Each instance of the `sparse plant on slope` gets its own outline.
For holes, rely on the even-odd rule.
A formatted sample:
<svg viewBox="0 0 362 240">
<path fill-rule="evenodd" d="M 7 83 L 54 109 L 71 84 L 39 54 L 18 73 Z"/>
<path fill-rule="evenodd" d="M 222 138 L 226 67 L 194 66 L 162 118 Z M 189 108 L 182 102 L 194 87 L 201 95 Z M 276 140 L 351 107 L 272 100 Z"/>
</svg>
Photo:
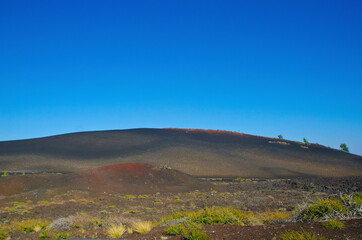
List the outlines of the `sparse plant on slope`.
<svg viewBox="0 0 362 240">
<path fill-rule="evenodd" d="M 279 139 L 283 139 L 283 135 L 281 134 L 279 134 L 278 137 Z"/>
<path fill-rule="evenodd" d="M 304 144 L 308 145 L 309 143 L 309 142 L 304 136 L 303 140 Z"/>
</svg>

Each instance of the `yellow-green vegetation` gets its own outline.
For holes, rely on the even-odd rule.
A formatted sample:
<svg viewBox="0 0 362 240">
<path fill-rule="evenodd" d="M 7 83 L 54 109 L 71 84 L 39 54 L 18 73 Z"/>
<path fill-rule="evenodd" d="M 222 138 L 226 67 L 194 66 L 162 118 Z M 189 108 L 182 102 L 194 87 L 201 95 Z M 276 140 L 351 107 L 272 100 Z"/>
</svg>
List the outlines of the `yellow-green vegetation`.
<svg viewBox="0 0 362 240">
<path fill-rule="evenodd" d="M 67 232 L 63 232 L 56 234 L 56 235 L 54 239 L 58 240 L 61 239 L 68 239 L 72 237 L 72 234 Z"/>
<path fill-rule="evenodd" d="M 120 224 L 116 225 L 114 224 L 110 226 L 107 230 L 107 235 L 112 238 L 119 238 L 125 233 L 127 229 L 123 224 Z"/>
<path fill-rule="evenodd" d="M 110 213 L 106 210 L 102 210 L 98 212 L 100 213 L 98 214 L 106 215 Z"/>
<path fill-rule="evenodd" d="M 261 220 L 263 224 L 276 224 L 284 222 L 292 217 L 292 215 L 290 212 L 277 210 L 275 211 L 267 211 L 260 214 L 259 215 L 258 219 L 260 219 Z"/>
<path fill-rule="evenodd" d="M 183 239 L 190 240 L 205 240 L 209 239 L 209 237 L 202 229 L 200 225 L 195 223 L 190 222 L 186 222 L 181 224 L 177 225 L 170 226 L 165 229 L 165 234 L 168 235 L 182 235 L 186 238 Z"/>
<path fill-rule="evenodd" d="M 250 212 L 246 212 L 232 207 L 228 207 L 224 208 L 220 207 L 214 207 L 210 208 L 205 208 L 201 210 L 196 211 L 180 212 L 175 213 L 172 215 L 161 220 L 164 222 L 175 219 L 180 219 L 185 218 L 189 219 L 193 223 L 211 225 L 222 224 L 245 225 L 249 225 L 250 222 L 249 219 L 255 217 L 254 213 Z"/>
<path fill-rule="evenodd" d="M 11 231 L 14 232 L 28 232 L 28 233 L 41 231 L 42 230 L 46 228 L 49 224 L 50 223 L 46 220 L 40 219 L 27 219 L 29 220 L 25 220 L 18 222 L 13 222 L 11 225 Z"/>
<path fill-rule="evenodd" d="M 10 175 L 11 174 L 7 171 L 6 171 L 0 176 L 5 177 Z"/>
<path fill-rule="evenodd" d="M 137 198 L 133 195 L 125 195 L 124 198 L 129 200 L 132 199 Z"/>
<path fill-rule="evenodd" d="M 127 233 L 132 234 L 133 234 L 133 229 L 129 227 L 127 227 Z"/>
<path fill-rule="evenodd" d="M 299 211 L 297 218 L 302 221 L 317 219 L 320 219 L 328 217 L 340 217 L 342 216 L 347 217 L 351 216 L 356 217 L 361 217 L 362 213 L 360 210 L 362 206 L 362 193 L 356 193 L 349 195 L 341 195 L 340 197 L 320 199 L 316 201 L 308 207 L 303 209 Z"/>
<path fill-rule="evenodd" d="M 29 200 L 26 202 L 18 202 L 16 201 L 11 203 L 13 207 L 15 207 L 19 209 L 23 209 L 27 207 L 28 205 L 32 203 L 32 202 L 33 201 Z"/>
<path fill-rule="evenodd" d="M 29 204 L 33 203 L 31 202 L 33 201 L 29 200 L 25 202 L 18 202 L 16 201 L 11 203 L 11 205 L 13 206 L 4 208 L 5 211 L 12 213 L 17 212 L 19 210 L 27 208 Z"/>
<path fill-rule="evenodd" d="M 57 204 L 55 202 L 43 201 L 38 201 L 38 204 L 47 205 Z"/>
<path fill-rule="evenodd" d="M 338 219 L 331 219 L 327 221 L 322 223 L 323 226 L 330 229 L 343 229 L 345 226 L 345 224 L 341 221 Z"/>
<path fill-rule="evenodd" d="M 9 236 L 8 232 L 0 228 L 0 240 L 5 239 Z"/>
<path fill-rule="evenodd" d="M 274 210 L 276 211 L 268 211 L 261 213 L 256 214 L 250 211 L 245 211 L 231 207 L 213 207 L 211 208 L 205 208 L 201 210 L 193 211 L 181 212 L 177 212 L 170 216 L 164 218 L 161 222 L 166 222 L 171 220 L 180 219 L 187 219 L 191 222 L 199 224 L 212 225 L 222 224 L 241 225 L 253 225 L 270 224 L 274 224 L 283 222 L 292 217 L 292 214 L 286 211 Z"/>
<path fill-rule="evenodd" d="M 4 210 L 11 213 L 17 212 L 19 210 L 15 207 L 5 207 L 5 209 Z"/>
<path fill-rule="evenodd" d="M 88 201 L 85 199 L 80 199 L 77 201 L 81 204 L 86 204 Z"/>
<path fill-rule="evenodd" d="M 132 224 L 132 228 L 134 232 L 142 234 L 148 233 L 153 227 L 153 223 L 149 221 L 136 221 Z"/>
<path fill-rule="evenodd" d="M 296 231 L 288 231 L 278 235 L 277 239 L 282 240 L 328 240 L 323 236 L 318 236 L 314 233 L 307 232 L 303 230 L 303 231 L 300 232 Z"/>
</svg>

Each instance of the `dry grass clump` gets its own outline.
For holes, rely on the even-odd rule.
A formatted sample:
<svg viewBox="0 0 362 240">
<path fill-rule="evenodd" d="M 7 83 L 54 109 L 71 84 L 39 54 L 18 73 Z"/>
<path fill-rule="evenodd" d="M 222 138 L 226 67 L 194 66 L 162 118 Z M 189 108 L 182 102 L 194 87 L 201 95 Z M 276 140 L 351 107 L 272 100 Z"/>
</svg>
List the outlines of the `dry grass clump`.
<svg viewBox="0 0 362 240">
<path fill-rule="evenodd" d="M 278 224 L 286 221 L 292 217 L 292 215 L 291 213 L 286 211 L 281 211 L 277 210 L 275 211 L 267 211 L 260 214 L 259 218 L 262 222 L 264 224 Z"/>
<path fill-rule="evenodd" d="M 154 226 L 152 222 L 148 221 L 135 221 L 132 225 L 132 227 L 133 231 L 137 233 L 144 234 L 150 232 L 153 227 Z"/>
<path fill-rule="evenodd" d="M 127 227 L 124 225 L 120 223 L 121 224 L 114 225 L 116 224 L 112 224 L 109 228 L 108 226 L 107 232 L 107 235 L 112 238 L 119 238 L 127 231 Z"/>
</svg>

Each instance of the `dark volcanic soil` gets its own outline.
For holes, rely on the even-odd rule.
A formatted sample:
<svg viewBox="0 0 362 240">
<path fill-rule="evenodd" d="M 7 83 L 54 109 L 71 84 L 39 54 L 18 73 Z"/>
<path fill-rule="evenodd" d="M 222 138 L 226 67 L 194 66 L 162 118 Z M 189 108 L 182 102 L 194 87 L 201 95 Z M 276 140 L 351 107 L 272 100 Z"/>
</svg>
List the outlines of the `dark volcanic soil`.
<svg viewBox="0 0 362 240">
<path fill-rule="evenodd" d="M 85 190 L 90 192 L 105 193 L 145 194 L 160 192 L 181 192 L 192 191 L 197 189 L 202 190 L 209 189 L 212 185 L 189 175 L 180 172 L 176 170 L 155 167 L 148 164 L 131 163 L 129 164 L 117 164 L 84 171 L 80 172 L 60 175 L 38 175 L 10 176 L 0 178 L 0 195 L 4 196 L 18 194 L 36 190 L 42 192 L 49 190 L 56 191 L 59 193 L 75 190 Z"/>
<path fill-rule="evenodd" d="M 348 178 L 338 179 L 326 178 L 314 180 L 312 188 L 308 185 L 306 179 L 272 180 L 268 181 L 220 182 L 213 183 L 210 190 L 183 192 L 161 192 L 152 194 L 132 195 L 117 193 L 102 193 L 98 191 L 80 190 L 70 190 L 63 193 L 53 189 L 34 190 L 10 196 L 3 197 L 0 202 L 0 225 L 28 219 L 46 219 L 51 222 L 62 218 L 75 217 L 79 216 L 83 219 L 102 219 L 105 224 L 108 220 L 125 222 L 137 219 L 156 221 L 160 221 L 162 217 L 169 215 L 174 212 L 194 210 L 215 206 L 230 206 L 247 211 L 259 212 L 277 209 L 284 209 L 291 212 L 296 205 L 341 192 L 347 192 L 358 185 L 357 192 L 362 184 L 362 178 Z M 291 223 L 257 226 L 240 226 L 226 225 L 204 226 L 204 230 L 214 239 L 274 239 L 277 234 L 290 230 L 302 230 L 322 234 L 329 239 L 361 239 L 362 219 L 345 221 L 346 228 L 341 230 L 333 230 L 325 228 L 319 222 L 309 223 Z M 121 171 L 123 176 L 128 175 L 133 177 L 124 177 L 124 182 L 131 181 L 136 175 L 140 183 L 150 178 L 148 174 L 158 170 L 148 165 L 131 165 L 122 166 L 116 165 L 78 173 L 77 179 L 92 179 L 96 176 L 102 179 L 114 179 Z M 164 235 L 164 227 L 156 227 L 149 233 L 145 235 L 135 234 L 125 234 L 121 239 L 160 239 L 164 237 L 168 239 L 182 239 L 182 236 L 165 236 Z M 82 233 L 78 228 L 71 228 L 65 231 L 72 233 L 74 238 L 88 238 L 95 237 L 103 239 L 107 238 L 105 229 L 87 228 L 85 226 L 86 231 Z M 39 239 L 39 233 L 14 233 L 11 239 Z"/>
</svg>

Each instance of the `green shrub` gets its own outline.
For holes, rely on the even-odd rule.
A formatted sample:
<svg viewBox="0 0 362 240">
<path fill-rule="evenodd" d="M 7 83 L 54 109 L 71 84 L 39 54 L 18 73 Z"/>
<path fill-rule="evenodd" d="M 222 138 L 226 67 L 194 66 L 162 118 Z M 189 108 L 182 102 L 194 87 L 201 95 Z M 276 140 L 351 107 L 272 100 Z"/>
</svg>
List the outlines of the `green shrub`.
<svg viewBox="0 0 362 240">
<path fill-rule="evenodd" d="M 338 197 L 332 198 L 320 199 L 316 201 L 308 207 L 301 210 L 298 214 L 297 219 L 303 221 L 316 219 L 320 219 L 330 217 L 362 217 L 362 193 L 358 192 L 349 195 L 345 194 Z"/>
<path fill-rule="evenodd" d="M 346 152 L 349 153 L 349 149 L 345 143 L 344 143 L 340 144 L 340 146 L 341 150 Z"/>
<path fill-rule="evenodd" d="M 341 221 L 337 219 L 331 219 L 327 221 L 322 223 L 323 226 L 330 229 L 343 229 L 345 226 L 345 224 Z"/>
<path fill-rule="evenodd" d="M 7 232 L 4 230 L 0 229 L 0 238 L 1 240 L 7 238 L 9 236 Z"/>
<path fill-rule="evenodd" d="M 63 239 L 68 239 L 72 237 L 72 234 L 67 232 L 60 232 L 62 233 L 58 233 L 55 237 L 56 240 Z"/>
<path fill-rule="evenodd" d="M 205 208 L 201 210 L 190 212 L 182 212 L 174 213 L 172 216 L 164 218 L 163 221 L 164 222 L 175 219 L 188 218 L 192 222 L 199 224 L 215 225 L 220 224 L 227 224 L 244 225 L 249 223 L 249 218 L 254 214 L 240 210 L 230 207 L 225 208 L 217 207 L 213 207 L 211 208 Z"/>
<path fill-rule="evenodd" d="M 209 239 L 209 236 L 203 231 L 202 230 L 200 225 L 195 223 L 190 222 L 186 222 L 175 226 L 170 226 L 165 230 L 165 234 L 168 235 L 183 235 L 185 240 L 205 240 Z"/>
<path fill-rule="evenodd" d="M 307 208 L 303 209 L 298 215 L 298 219 L 302 221 L 317 219 L 320 219 L 327 216 L 332 216 L 336 214 L 336 213 L 345 214 L 347 213 L 347 208 L 340 199 L 325 198 L 327 199 L 320 199 L 318 200 L 313 204 Z"/>
<path fill-rule="evenodd" d="M 45 230 L 43 230 L 39 236 L 39 239 L 48 239 L 50 236 L 49 231 Z"/>
<path fill-rule="evenodd" d="M 322 236 L 318 237 L 315 233 L 310 233 L 303 230 L 302 232 L 294 231 L 288 231 L 278 235 L 277 239 L 282 240 L 327 240 L 326 238 Z"/>
<path fill-rule="evenodd" d="M 39 219 L 27 219 L 29 220 L 24 220 L 19 222 L 15 222 L 12 224 L 13 228 L 14 231 L 21 232 L 27 232 L 29 233 L 39 231 L 45 229 L 49 224 L 49 222 L 45 220 Z"/>
<path fill-rule="evenodd" d="M 177 225 L 173 225 L 169 226 L 165 229 L 165 234 L 168 235 L 182 235 L 184 233 L 183 228 L 181 224 Z"/>
</svg>

